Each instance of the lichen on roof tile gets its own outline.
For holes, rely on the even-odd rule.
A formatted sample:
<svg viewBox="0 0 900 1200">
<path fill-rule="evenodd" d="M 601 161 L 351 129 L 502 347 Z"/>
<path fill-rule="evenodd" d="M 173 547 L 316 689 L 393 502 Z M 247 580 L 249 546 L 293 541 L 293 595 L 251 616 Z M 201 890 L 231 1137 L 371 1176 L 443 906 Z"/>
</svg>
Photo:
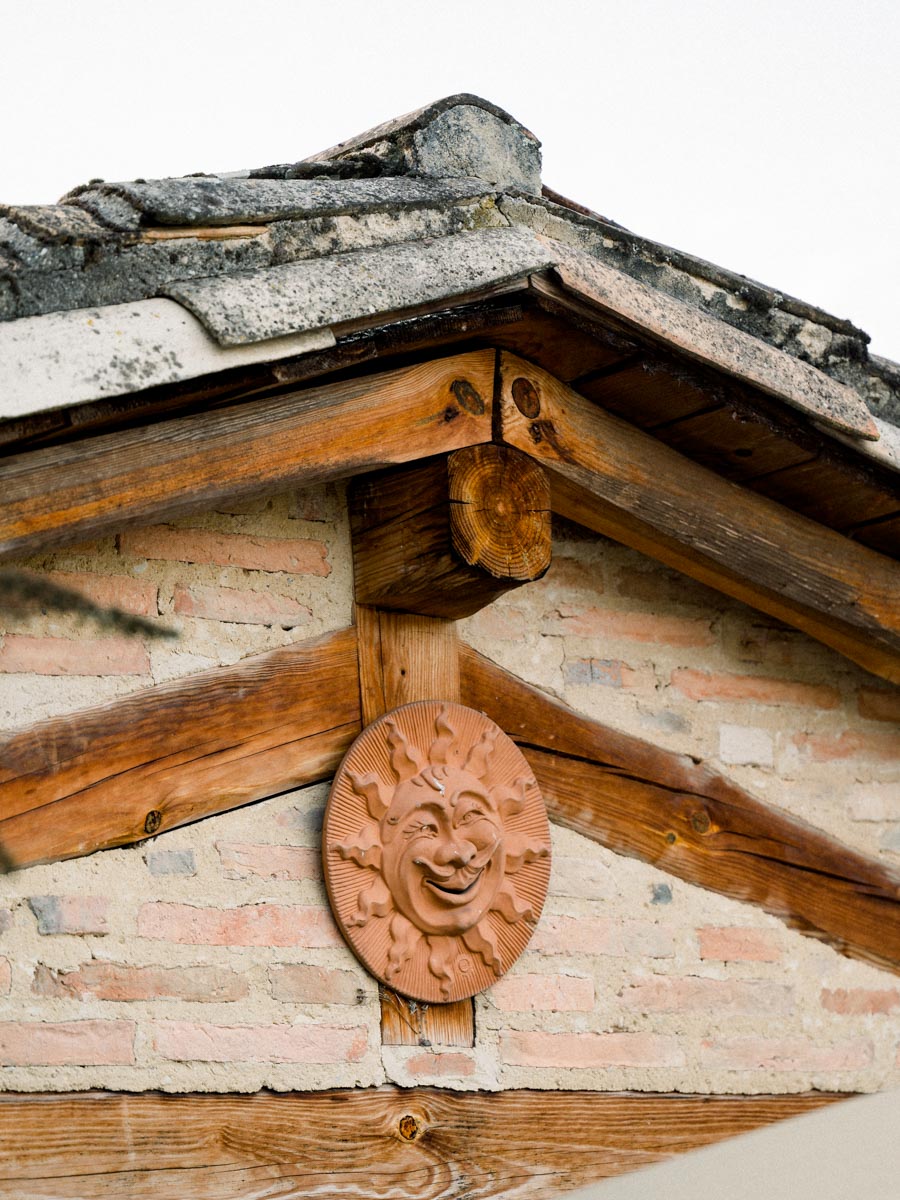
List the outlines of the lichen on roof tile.
<svg viewBox="0 0 900 1200">
<path fill-rule="evenodd" d="M 169 284 L 163 291 L 192 311 L 221 345 L 237 345 L 401 310 L 489 287 L 546 268 L 553 259 L 537 238 L 525 230 L 504 229 L 480 231 L 312 259 L 262 271 Z"/>
</svg>

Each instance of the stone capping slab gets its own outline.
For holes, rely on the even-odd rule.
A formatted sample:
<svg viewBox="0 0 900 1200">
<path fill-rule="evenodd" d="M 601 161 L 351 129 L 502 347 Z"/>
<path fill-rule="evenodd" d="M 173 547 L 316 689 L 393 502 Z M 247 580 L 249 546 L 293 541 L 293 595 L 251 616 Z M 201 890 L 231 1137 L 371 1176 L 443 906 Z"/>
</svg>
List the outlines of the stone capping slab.
<svg viewBox="0 0 900 1200">
<path fill-rule="evenodd" d="M 241 365 L 295 356 L 332 347 L 336 340 L 328 328 L 223 349 L 207 333 L 199 319 L 171 299 L 156 299 L 23 318 L 10 322 L 0 322 L 0 419 L 16 418 L 197 377 Z"/>
<path fill-rule="evenodd" d="M 387 173 L 438 177 L 466 174 L 538 196 L 541 190 L 541 170 L 540 141 L 505 110 L 473 94 L 456 94 L 384 123 L 304 160 L 308 163 L 332 163 L 366 156 L 381 163 Z"/>
<path fill-rule="evenodd" d="M 857 439 L 878 440 L 880 433 L 862 399 L 856 392 L 805 363 L 752 336 L 648 286 L 582 252 L 548 238 L 540 238 L 556 256 L 556 272 L 565 287 L 602 312 L 692 358 L 745 381 L 836 430 Z"/>
<path fill-rule="evenodd" d="M 316 216 L 322 217 L 452 203 L 477 198 L 490 191 L 483 180 L 467 177 L 433 179 L 385 178 L 339 180 L 329 179 L 301 179 L 231 178 L 217 175 L 91 185 L 74 189 L 62 201 L 99 217 L 106 225 L 121 232 L 136 232 L 147 226 L 191 225 L 212 226 L 240 223 L 264 224 L 272 221 Z"/>
<path fill-rule="evenodd" d="M 234 346 L 306 331 L 437 302 L 523 277 L 553 265 L 554 256 L 531 231 L 519 229 L 489 229 L 428 240 L 350 252 L 255 271 L 167 284 L 163 292 L 191 309 L 221 346 Z"/>
</svg>

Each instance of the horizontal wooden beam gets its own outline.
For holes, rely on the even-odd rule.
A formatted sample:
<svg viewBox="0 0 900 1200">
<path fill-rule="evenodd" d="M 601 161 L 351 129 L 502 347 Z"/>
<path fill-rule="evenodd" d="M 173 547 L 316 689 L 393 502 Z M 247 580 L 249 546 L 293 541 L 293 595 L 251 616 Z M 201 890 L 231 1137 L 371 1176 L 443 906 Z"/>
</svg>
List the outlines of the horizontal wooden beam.
<svg viewBox="0 0 900 1200">
<path fill-rule="evenodd" d="M 693 462 L 638 429 L 600 409 L 545 372 L 505 352 L 501 357 L 502 440 L 532 455 L 550 470 L 553 511 L 625 544 L 800 629 L 886 679 L 900 683 L 900 565 Z M 516 402 L 516 388 L 522 394 L 527 384 L 536 396 L 525 411 Z"/>
<path fill-rule="evenodd" d="M 466 1093 L 385 1087 L 379 1089 L 255 1095 L 132 1095 L 105 1093 L 0 1097 L 0 1196 L 88 1200 L 117 1196 L 135 1200 L 219 1200 L 256 1196 L 398 1197 L 408 1200 L 458 1200 L 499 1196 L 548 1200 L 575 1187 L 608 1178 L 840 1101 L 841 1097 L 824 1094 L 718 1097 L 521 1091 Z"/>
<path fill-rule="evenodd" d="M 504 592 L 541 577 L 549 567 L 551 555 L 550 487 L 543 469 L 532 458 L 508 447 L 488 444 L 464 448 L 448 456 L 372 474 L 354 482 L 348 496 L 353 551 L 355 598 L 360 605 L 451 619 L 469 617 Z"/>
<path fill-rule="evenodd" d="M 99 849 L 128 844 L 160 832 L 331 776 L 361 726 L 356 631 L 351 628 L 141 692 L 122 700 L 46 722 L 12 736 L 0 748 L 0 863 L 6 870 L 87 854 Z"/>
<path fill-rule="evenodd" d="M 462 703 L 486 712 L 520 745 L 534 770 L 553 820 L 595 840 L 615 852 L 643 860 L 693 884 L 760 907 L 805 933 L 825 941 L 841 952 L 900 974 L 900 876 L 816 829 L 765 804 L 703 764 L 619 732 L 577 714 L 463 645 L 460 654 Z"/>
<path fill-rule="evenodd" d="M 92 537 L 138 521 L 156 520 L 207 507 L 220 499 L 342 477 L 490 441 L 495 351 L 483 350 L 232 406 L 7 457 L 0 461 L 0 558 Z"/>
</svg>

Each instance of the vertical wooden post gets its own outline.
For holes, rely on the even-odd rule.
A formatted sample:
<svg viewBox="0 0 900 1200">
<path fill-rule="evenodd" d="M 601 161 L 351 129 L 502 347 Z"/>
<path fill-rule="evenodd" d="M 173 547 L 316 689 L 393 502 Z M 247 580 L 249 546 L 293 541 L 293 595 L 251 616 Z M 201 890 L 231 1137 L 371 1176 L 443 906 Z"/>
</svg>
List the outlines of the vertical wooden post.
<svg viewBox="0 0 900 1200">
<path fill-rule="evenodd" d="M 413 701 L 434 699 L 460 702 L 458 647 L 455 621 L 440 618 L 415 615 L 356 605 L 363 727 L 389 710 Z M 448 1004 L 423 1004 L 407 1000 L 381 985 L 381 1021 L 383 1045 L 474 1045 L 474 1005 L 471 998 Z"/>
</svg>

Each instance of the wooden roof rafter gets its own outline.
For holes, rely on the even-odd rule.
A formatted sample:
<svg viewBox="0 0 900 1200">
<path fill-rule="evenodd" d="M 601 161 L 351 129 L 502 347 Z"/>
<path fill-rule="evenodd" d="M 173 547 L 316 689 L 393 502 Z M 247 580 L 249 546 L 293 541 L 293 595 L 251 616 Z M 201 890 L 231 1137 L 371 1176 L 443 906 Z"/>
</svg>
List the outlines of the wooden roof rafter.
<svg viewBox="0 0 900 1200">
<path fill-rule="evenodd" d="M 165 520 L 233 496 L 351 476 L 495 440 L 530 455 L 551 471 L 553 510 L 795 626 L 892 682 L 900 682 L 900 567 L 896 562 L 703 467 L 586 400 L 547 372 L 505 351 L 477 350 L 366 376 L 322 384 L 261 401 L 249 400 L 221 408 L 7 456 L 0 463 L 0 479 L 6 500 L 0 519 L 0 559 L 84 539 L 140 521 Z M 525 379 L 539 397 L 534 415 L 518 410 L 512 390 L 517 378 Z"/>
</svg>

